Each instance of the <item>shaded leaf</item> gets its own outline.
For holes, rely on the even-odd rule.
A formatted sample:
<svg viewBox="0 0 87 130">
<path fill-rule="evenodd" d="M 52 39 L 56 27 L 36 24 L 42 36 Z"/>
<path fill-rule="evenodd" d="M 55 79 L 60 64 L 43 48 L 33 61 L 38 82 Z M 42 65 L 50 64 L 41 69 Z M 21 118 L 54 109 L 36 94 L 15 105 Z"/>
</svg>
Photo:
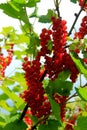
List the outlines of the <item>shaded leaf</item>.
<svg viewBox="0 0 87 130">
<path fill-rule="evenodd" d="M 56 93 L 59 93 L 60 95 L 67 96 L 70 94 L 70 91 L 72 90 L 72 87 L 73 87 L 73 83 L 69 81 L 62 81 L 62 80 L 60 80 L 60 78 L 57 78 L 55 81 L 50 81 L 47 87 L 46 87 L 46 90 L 48 94 L 52 95 L 52 93 L 55 93 L 56 92 Z M 62 78 L 62 77 L 61 77 Z"/>
<path fill-rule="evenodd" d="M 28 127 L 27 126 L 23 121 L 22 121 L 17 120 L 13 121 L 5 125 L 5 127 L 3 127 L 3 130 L 24 130 Z"/>
<path fill-rule="evenodd" d="M 77 127 L 76 125 L 74 130 L 87 130 L 87 116 L 81 116 L 83 117 L 79 117 L 77 120 Z"/>
<path fill-rule="evenodd" d="M 70 0 L 71 2 L 76 3 L 77 3 L 78 0 Z"/>
<path fill-rule="evenodd" d="M 48 120 L 47 124 L 43 125 L 41 125 L 37 128 L 40 130 L 58 130 L 58 128 L 60 125 L 58 121 L 56 120 L 51 119 L 49 120 Z"/>
<path fill-rule="evenodd" d="M 63 72 L 59 73 L 58 78 L 60 80 L 65 80 L 69 77 L 70 73 L 68 70 L 64 70 L 66 71 L 61 71 Z"/>
<path fill-rule="evenodd" d="M 41 15 L 39 18 L 39 22 L 43 23 L 47 23 L 51 22 L 51 19 L 54 14 L 53 10 L 49 9 L 46 15 Z"/>
</svg>

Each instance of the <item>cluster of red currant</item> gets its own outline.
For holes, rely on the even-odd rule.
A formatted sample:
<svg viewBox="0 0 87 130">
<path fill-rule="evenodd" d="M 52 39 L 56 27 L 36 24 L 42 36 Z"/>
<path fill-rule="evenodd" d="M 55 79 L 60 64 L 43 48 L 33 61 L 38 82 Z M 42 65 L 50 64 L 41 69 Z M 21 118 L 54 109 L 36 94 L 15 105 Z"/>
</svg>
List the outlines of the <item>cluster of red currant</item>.
<svg viewBox="0 0 87 130">
<path fill-rule="evenodd" d="M 33 62 L 29 62 L 27 58 L 24 59 L 25 61 L 24 65 L 23 63 L 23 68 L 25 72 L 25 76 L 27 83 L 28 88 L 25 92 L 24 90 L 24 95 L 22 96 L 24 99 L 28 104 L 31 109 L 33 115 L 34 115 L 38 117 L 42 117 L 44 115 L 48 115 L 50 111 L 50 106 L 49 102 L 47 97 L 46 99 L 44 88 L 43 89 L 41 80 L 42 76 L 42 70 L 40 73 L 40 64 L 41 66 L 39 59 L 37 58 L 38 59 L 31 61 Z"/>
<path fill-rule="evenodd" d="M 76 122 L 77 116 L 74 116 L 70 119 L 69 119 L 68 123 L 66 125 L 65 130 L 74 130 L 73 126 L 74 126 Z"/>
<path fill-rule="evenodd" d="M 74 63 L 69 55 L 66 50 L 65 47 L 67 40 L 67 32 L 66 21 L 61 19 L 61 18 L 56 19 L 55 17 L 52 17 L 53 27 L 52 25 L 52 30 L 43 29 L 41 34 L 40 36 L 41 52 L 39 54 L 43 56 L 44 56 L 45 60 L 46 60 L 45 63 L 45 68 L 47 71 L 47 73 L 49 77 L 51 80 L 55 80 L 58 76 L 58 74 L 64 70 L 69 69 L 71 74 L 70 77 L 70 78 L 74 83 L 76 79 L 79 72 L 78 71 Z M 48 43 L 52 44 L 52 50 L 49 50 Z M 50 57 L 50 52 L 53 55 L 51 56 Z"/>
<path fill-rule="evenodd" d="M 0 77 L 1 79 L 4 78 L 5 74 L 5 70 L 7 67 L 8 66 L 9 66 L 12 60 L 13 54 L 13 46 L 15 45 L 11 44 L 10 43 L 11 49 L 7 50 L 8 54 L 6 58 L 2 52 L 2 48 L 0 48 Z"/>
<path fill-rule="evenodd" d="M 79 32 L 76 32 L 75 34 L 75 38 L 83 39 L 84 37 L 87 33 L 87 16 L 85 16 L 82 18 L 81 27 L 79 28 Z"/>
<path fill-rule="evenodd" d="M 85 0 L 79 0 L 79 5 L 82 7 L 84 3 Z M 87 11 L 87 2 L 84 7 L 84 10 Z"/>
<path fill-rule="evenodd" d="M 75 33 L 75 37 L 73 38 L 77 39 L 75 38 L 83 39 L 87 34 L 87 16 L 84 16 L 82 19 L 81 25 L 79 29 L 79 30 L 80 31 Z M 87 58 L 83 58 L 83 61 L 86 65 L 87 63 Z M 77 47 L 76 52 L 77 53 L 81 52 L 80 51 Z M 84 51 L 87 53 L 87 47 Z"/>
<path fill-rule="evenodd" d="M 32 114 L 33 115 L 37 116 L 39 118 L 43 116 L 49 115 L 51 111 L 51 106 L 48 98 L 43 87 L 42 81 L 46 76 L 49 77 L 50 80 L 55 80 L 58 76 L 58 74 L 64 70 L 69 70 L 71 74 L 70 73 L 70 78 L 74 83 L 76 80 L 77 76 L 79 72 L 70 56 L 65 48 L 67 40 L 67 32 L 66 21 L 61 18 L 57 18 L 53 17 L 52 20 L 53 25 L 51 30 L 45 29 L 43 29 L 41 34 L 40 35 L 40 44 L 41 48 L 36 57 L 33 61 L 29 61 L 27 57 L 24 58 L 23 69 L 25 72 L 25 78 L 27 83 L 28 89 L 24 91 L 24 93 L 22 96 L 22 97 L 27 103 L 30 108 L 31 108 Z M 64 97 L 60 97 L 59 94 L 57 98 L 57 103 L 61 104 L 61 102 L 63 102 L 67 99 Z M 65 105 L 64 105 L 62 106 L 61 107 L 61 117 L 63 120 L 63 118 L 65 114 Z M 44 57 L 45 61 L 43 66 L 44 69 L 42 70 L 40 61 L 41 57 Z M 48 47 L 51 46 L 50 48 Z"/>
</svg>

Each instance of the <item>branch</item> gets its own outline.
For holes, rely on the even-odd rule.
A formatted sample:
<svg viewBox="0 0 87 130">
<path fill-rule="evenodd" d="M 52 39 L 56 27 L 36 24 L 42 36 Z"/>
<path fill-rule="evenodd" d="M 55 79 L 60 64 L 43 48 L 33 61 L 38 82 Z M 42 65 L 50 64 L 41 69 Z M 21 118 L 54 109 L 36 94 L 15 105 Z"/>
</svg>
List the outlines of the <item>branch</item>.
<svg viewBox="0 0 87 130">
<path fill-rule="evenodd" d="M 20 118 L 18 119 L 21 120 L 24 118 L 24 117 L 28 109 L 28 104 L 27 104 L 24 109 L 22 113 Z"/>
<path fill-rule="evenodd" d="M 71 35 L 72 32 L 78 19 L 85 5 L 86 1 L 87 0 L 85 0 L 83 4 L 83 5 L 78 13 L 78 14 L 75 15 L 76 17 L 70 30 L 68 34 L 68 36 Z"/>
<path fill-rule="evenodd" d="M 25 106 L 23 111 L 19 119 L 19 120 L 23 120 L 24 117 L 27 111 L 29 106 L 28 105 L 27 103 L 26 106 Z M 47 71 L 48 70 L 45 70 L 41 78 L 40 77 L 40 81 L 41 83 L 46 75 Z"/>
<path fill-rule="evenodd" d="M 60 18 L 62 17 L 60 15 L 59 4 L 58 0 L 54 1 L 54 2 L 56 9 L 59 19 Z"/>
</svg>

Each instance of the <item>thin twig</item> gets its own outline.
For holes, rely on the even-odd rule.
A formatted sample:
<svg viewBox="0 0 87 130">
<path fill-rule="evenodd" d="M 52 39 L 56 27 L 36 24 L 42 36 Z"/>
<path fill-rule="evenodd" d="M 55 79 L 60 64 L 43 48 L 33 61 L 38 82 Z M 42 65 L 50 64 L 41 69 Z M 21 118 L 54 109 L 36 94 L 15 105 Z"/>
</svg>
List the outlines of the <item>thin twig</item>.
<svg viewBox="0 0 87 130">
<path fill-rule="evenodd" d="M 27 104 L 24 109 L 19 119 L 20 120 L 22 120 L 24 117 L 28 109 L 28 104 Z"/>
<path fill-rule="evenodd" d="M 81 13 L 82 12 L 86 2 L 86 0 L 85 0 L 83 4 L 83 5 L 78 13 L 77 15 L 76 13 L 76 17 L 74 21 L 70 30 L 68 34 L 68 36 L 71 35 L 72 32 L 78 19 Z"/>
</svg>

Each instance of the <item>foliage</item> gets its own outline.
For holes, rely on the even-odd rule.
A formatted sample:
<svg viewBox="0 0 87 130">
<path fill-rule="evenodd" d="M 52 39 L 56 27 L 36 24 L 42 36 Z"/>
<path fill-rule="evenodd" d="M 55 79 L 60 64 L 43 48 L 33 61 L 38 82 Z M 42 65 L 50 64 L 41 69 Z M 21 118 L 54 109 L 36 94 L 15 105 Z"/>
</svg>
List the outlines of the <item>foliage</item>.
<svg viewBox="0 0 87 130">
<path fill-rule="evenodd" d="M 80 9 L 75 15 L 75 19 L 69 31 L 67 31 L 67 26 L 66 24 L 68 21 L 62 19 L 62 14 L 60 8 L 63 0 L 53 0 L 54 2 L 55 9 L 48 9 L 46 14 L 38 14 L 40 0 L 9 0 L 4 3 L 0 3 L 0 9 L 9 17 L 19 20 L 20 24 L 20 32 L 11 26 L 6 27 L 2 27 L 0 34 L 1 35 L 0 42 L 0 130 L 36 130 L 86 130 L 87 128 L 87 74 L 87 13 L 87 0 L 69 0 L 73 4 L 77 4 Z M 37 20 L 41 24 L 47 27 L 42 29 L 41 33 L 35 32 L 34 24 Z M 76 23 L 80 15 L 83 10 L 85 15 L 83 16 L 78 32 L 77 30 Z M 32 19 L 34 19 L 34 23 L 32 25 Z M 17 67 L 16 63 L 20 63 Z M 9 74 L 5 73 L 9 70 Z M 78 83 L 77 87 L 75 83 Z M 34 11 L 29 11 L 32 9 Z M 11 68 L 11 70 L 8 69 Z"/>
</svg>

